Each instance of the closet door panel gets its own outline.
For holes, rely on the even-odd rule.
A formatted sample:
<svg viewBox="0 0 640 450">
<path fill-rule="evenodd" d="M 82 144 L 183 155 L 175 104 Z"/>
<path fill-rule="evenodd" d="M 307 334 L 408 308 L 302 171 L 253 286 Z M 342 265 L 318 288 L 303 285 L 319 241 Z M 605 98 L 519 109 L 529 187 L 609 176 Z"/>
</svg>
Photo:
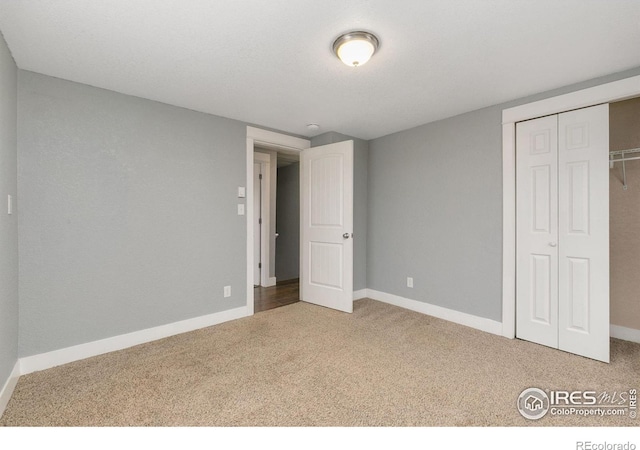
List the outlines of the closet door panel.
<svg viewBox="0 0 640 450">
<path fill-rule="evenodd" d="M 609 136 L 608 104 L 560 114 L 558 120 L 559 127 L 558 148 L 559 222 L 559 309 L 558 313 L 559 323 L 558 345 L 560 349 L 602 361 L 609 362 L 609 168 L 608 164 Z"/>
<path fill-rule="evenodd" d="M 558 266 L 557 241 L 558 237 L 557 146 L 557 115 L 518 123 L 516 128 L 517 228 L 517 304 L 516 337 L 556 348 L 558 344 Z"/>
</svg>

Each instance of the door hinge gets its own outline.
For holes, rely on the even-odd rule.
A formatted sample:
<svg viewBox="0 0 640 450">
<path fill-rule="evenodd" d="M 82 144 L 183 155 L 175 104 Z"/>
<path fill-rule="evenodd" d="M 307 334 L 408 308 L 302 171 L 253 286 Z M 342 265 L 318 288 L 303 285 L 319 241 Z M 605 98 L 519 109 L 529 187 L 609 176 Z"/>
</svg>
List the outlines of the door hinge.
<svg viewBox="0 0 640 450">
<path fill-rule="evenodd" d="M 259 174 L 259 178 L 261 181 L 263 177 L 262 174 Z"/>
<path fill-rule="evenodd" d="M 259 223 L 261 226 L 262 222 L 262 220 L 260 217 L 259 219 Z"/>
<path fill-rule="evenodd" d="M 258 268 L 261 268 L 261 263 L 258 263 Z"/>
</svg>

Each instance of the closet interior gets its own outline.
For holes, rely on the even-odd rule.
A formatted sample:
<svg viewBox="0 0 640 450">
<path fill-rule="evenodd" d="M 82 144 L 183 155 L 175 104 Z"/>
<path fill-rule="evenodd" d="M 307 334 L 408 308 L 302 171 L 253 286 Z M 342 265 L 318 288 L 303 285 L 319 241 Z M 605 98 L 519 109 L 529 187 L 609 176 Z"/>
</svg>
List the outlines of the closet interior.
<svg viewBox="0 0 640 450">
<path fill-rule="evenodd" d="M 611 325 L 640 331 L 640 97 L 627 100 L 611 103 L 609 112 L 610 126 L 609 185 L 610 209 L 610 317 Z"/>
</svg>

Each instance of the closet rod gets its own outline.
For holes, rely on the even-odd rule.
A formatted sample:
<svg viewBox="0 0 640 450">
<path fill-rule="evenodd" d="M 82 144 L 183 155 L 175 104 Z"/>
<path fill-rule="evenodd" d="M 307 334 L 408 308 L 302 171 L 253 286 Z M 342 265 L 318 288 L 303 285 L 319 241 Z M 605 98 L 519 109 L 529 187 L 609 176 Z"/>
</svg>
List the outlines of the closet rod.
<svg viewBox="0 0 640 450">
<path fill-rule="evenodd" d="M 629 153 L 635 153 L 640 152 L 640 148 L 632 148 L 630 149 L 614 151 L 609 152 L 610 157 L 612 156 L 623 155 Z"/>
<path fill-rule="evenodd" d="M 621 162 L 636 160 L 640 160 L 640 156 L 636 157 L 626 158 L 610 159 L 609 161 L 610 163 Z"/>
</svg>

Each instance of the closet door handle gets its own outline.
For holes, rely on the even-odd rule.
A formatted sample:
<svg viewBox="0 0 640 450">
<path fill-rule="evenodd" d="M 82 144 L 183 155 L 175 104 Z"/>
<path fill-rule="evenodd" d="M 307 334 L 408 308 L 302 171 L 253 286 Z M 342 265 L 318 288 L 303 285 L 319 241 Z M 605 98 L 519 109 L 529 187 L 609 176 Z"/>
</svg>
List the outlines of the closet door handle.
<svg viewBox="0 0 640 450">
<path fill-rule="evenodd" d="M 549 242 L 549 246 L 552 247 L 556 247 L 557 245 L 557 243 L 555 242 Z"/>
</svg>

